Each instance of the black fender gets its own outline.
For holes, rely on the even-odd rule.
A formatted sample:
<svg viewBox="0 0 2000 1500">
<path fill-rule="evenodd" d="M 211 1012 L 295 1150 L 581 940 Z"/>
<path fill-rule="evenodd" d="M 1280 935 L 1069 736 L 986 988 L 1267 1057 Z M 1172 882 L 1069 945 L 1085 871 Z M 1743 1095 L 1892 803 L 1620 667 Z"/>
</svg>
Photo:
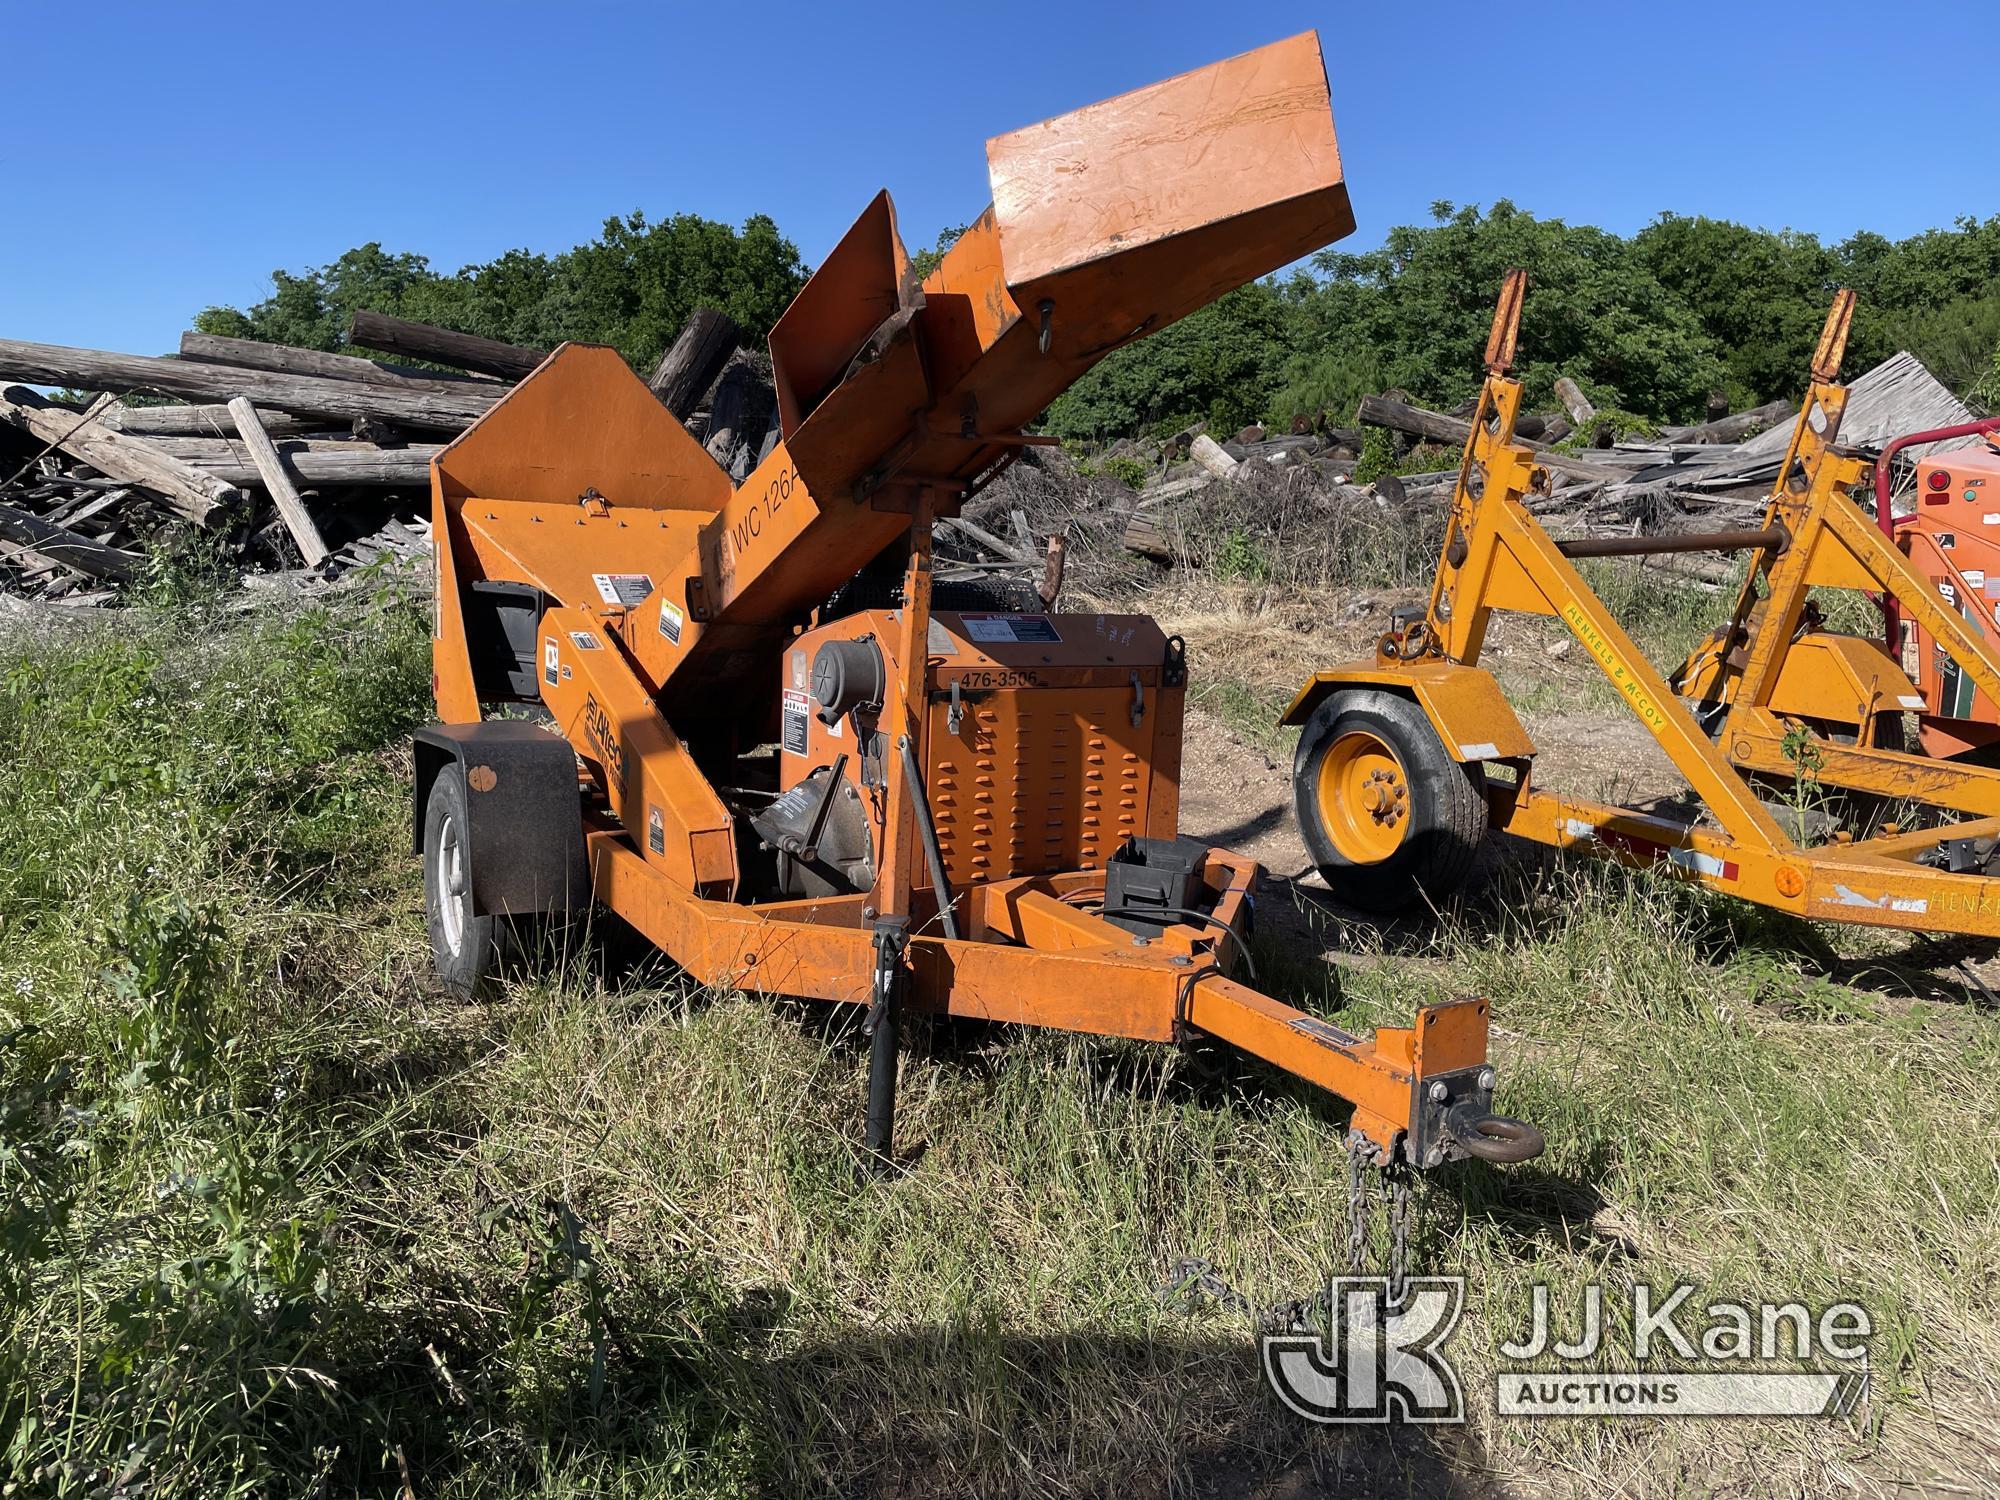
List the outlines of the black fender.
<svg viewBox="0 0 2000 1500">
<path fill-rule="evenodd" d="M 566 739 L 525 720 L 493 720 L 467 724 L 430 724 L 414 732 L 412 851 L 421 855 L 426 807 L 438 773 L 455 763 L 466 782 L 469 826 L 465 833 L 475 915 L 518 915 L 587 909 L 593 897 L 583 832 L 577 756 Z"/>
</svg>

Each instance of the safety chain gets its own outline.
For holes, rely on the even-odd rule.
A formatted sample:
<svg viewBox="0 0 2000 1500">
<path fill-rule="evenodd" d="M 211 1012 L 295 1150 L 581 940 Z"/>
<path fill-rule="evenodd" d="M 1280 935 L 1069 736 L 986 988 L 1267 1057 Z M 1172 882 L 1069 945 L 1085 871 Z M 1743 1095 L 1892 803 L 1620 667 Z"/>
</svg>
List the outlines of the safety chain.
<svg viewBox="0 0 2000 1500">
<path fill-rule="evenodd" d="M 1350 1273 L 1355 1276 L 1364 1275 L 1368 1237 L 1368 1193 L 1365 1172 L 1369 1147 L 1366 1137 L 1357 1132 L 1350 1132 L 1347 1142 L 1348 1162 L 1348 1228 L 1347 1243 Z"/>
<path fill-rule="evenodd" d="M 1191 1313 L 1206 1300 L 1243 1316 L 1250 1316 L 1253 1304 L 1221 1275 L 1212 1261 L 1190 1257 L 1177 1260 L 1167 1280 L 1157 1289 L 1161 1305 Z M 1367 1169 L 1375 1157 L 1375 1146 L 1361 1132 L 1350 1132 L 1348 1144 L 1347 1246 L 1349 1273 L 1357 1278 L 1366 1274 L 1370 1205 Z M 1408 1246 L 1414 1174 L 1406 1164 L 1393 1163 L 1386 1168 L 1390 1254 L 1386 1274 L 1386 1300 L 1391 1307 L 1401 1304 L 1407 1281 Z M 1257 1322 L 1263 1331 L 1275 1333 L 1313 1332 L 1312 1315 L 1327 1305 L 1324 1294 L 1278 1302 L 1265 1310 Z"/>
<path fill-rule="evenodd" d="M 1389 1219 L 1391 1234 L 1391 1250 L 1387 1281 L 1387 1299 L 1392 1307 L 1402 1303 L 1407 1273 L 1408 1236 L 1413 1177 L 1413 1172 L 1406 1164 L 1397 1163 L 1386 1170 L 1389 1187 Z"/>
</svg>

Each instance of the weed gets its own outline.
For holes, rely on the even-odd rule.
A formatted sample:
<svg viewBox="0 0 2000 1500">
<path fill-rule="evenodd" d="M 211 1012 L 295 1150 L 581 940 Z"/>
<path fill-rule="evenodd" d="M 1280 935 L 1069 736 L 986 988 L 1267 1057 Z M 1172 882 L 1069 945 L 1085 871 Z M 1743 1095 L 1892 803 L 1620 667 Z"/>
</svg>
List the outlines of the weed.
<svg viewBox="0 0 2000 1500">
<path fill-rule="evenodd" d="M 1229 581 L 1262 582 L 1270 577 L 1270 564 L 1257 543 L 1240 527 L 1233 530 L 1225 537 L 1214 564 L 1214 570 L 1219 577 Z"/>
<path fill-rule="evenodd" d="M 1105 459 L 1099 466 L 1103 473 L 1134 490 L 1142 489 L 1153 474 L 1153 468 L 1139 458 L 1121 455 Z"/>
<path fill-rule="evenodd" d="M 1789 830 L 1794 841 L 1804 846 L 1816 841 L 1811 835 L 1812 825 L 1825 800 L 1819 774 L 1824 762 L 1817 735 L 1805 724 L 1795 723 L 1787 726 L 1781 741 L 1781 752 L 1791 768 L 1791 785 L 1787 793 L 1787 804 L 1790 815 Z"/>
<path fill-rule="evenodd" d="M 1365 485 L 1386 474 L 1395 472 L 1396 456 L 1393 436 L 1386 429 L 1372 425 L 1364 428 L 1360 452 L 1350 479 L 1357 485 Z"/>
</svg>

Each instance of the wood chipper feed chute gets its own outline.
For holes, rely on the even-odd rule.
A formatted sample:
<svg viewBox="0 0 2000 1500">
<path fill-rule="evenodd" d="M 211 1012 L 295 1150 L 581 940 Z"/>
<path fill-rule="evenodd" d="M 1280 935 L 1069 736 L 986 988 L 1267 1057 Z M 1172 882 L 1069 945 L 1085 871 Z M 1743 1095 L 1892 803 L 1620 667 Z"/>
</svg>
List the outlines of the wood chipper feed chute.
<svg viewBox="0 0 2000 1500">
<path fill-rule="evenodd" d="M 434 463 L 437 694 L 445 722 L 418 736 L 417 807 L 439 965 L 460 989 L 487 983 L 505 923 L 595 896 L 706 983 L 868 1006 L 872 1040 L 868 1145 L 889 1151 L 899 1012 L 929 1011 L 1163 1041 L 1205 1032 L 1353 1100 L 1353 1141 L 1372 1159 L 1428 1166 L 1463 1155 L 1517 1161 L 1541 1149 L 1538 1134 L 1494 1115 L 1483 1000 L 1424 1007 L 1410 1026 L 1359 1037 L 1247 988 L 1255 863 L 1177 835 L 1186 654 L 1147 617 L 1017 612 L 955 598 L 930 578 L 931 525 L 1037 438 L 1022 428 L 1102 356 L 1352 229 L 1316 38 L 1307 35 L 989 143 L 996 203 L 917 286 L 885 192 L 866 209 L 771 331 L 780 438 L 751 476 L 733 487 L 613 351 L 566 344 Z M 892 598 L 848 602 L 835 594 L 902 546 L 906 555 Z M 510 703 L 546 713 L 555 734 L 481 716 Z"/>
</svg>

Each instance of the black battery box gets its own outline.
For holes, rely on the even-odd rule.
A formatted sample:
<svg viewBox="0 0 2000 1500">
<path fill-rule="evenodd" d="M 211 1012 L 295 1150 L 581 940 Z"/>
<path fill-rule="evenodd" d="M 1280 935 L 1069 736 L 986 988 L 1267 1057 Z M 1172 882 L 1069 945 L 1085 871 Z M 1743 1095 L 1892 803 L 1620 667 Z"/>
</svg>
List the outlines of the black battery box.
<svg viewBox="0 0 2000 1500">
<path fill-rule="evenodd" d="M 1182 835 L 1174 839 L 1130 838 L 1106 863 L 1105 919 L 1140 936 L 1156 936 L 1165 928 L 1184 919 L 1179 912 L 1196 909 L 1203 890 L 1201 867 L 1209 847 L 1206 841 Z"/>
</svg>

